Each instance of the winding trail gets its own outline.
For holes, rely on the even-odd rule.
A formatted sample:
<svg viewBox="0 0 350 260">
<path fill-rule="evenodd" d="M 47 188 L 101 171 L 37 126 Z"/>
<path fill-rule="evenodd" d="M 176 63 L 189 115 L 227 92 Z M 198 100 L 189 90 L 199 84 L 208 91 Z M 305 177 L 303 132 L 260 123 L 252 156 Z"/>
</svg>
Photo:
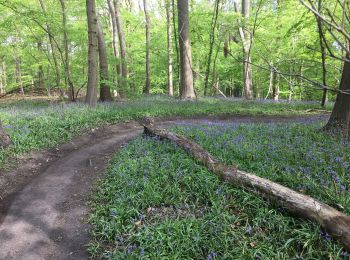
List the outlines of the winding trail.
<svg viewBox="0 0 350 260">
<path fill-rule="evenodd" d="M 89 259 L 86 247 L 89 241 L 89 226 L 86 220 L 88 212 L 87 202 L 96 182 L 103 174 L 110 158 L 115 152 L 127 142 L 141 134 L 143 130 L 134 120 L 127 123 L 121 123 L 94 130 L 75 139 L 71 142 L 60 146 L 54 150 L 34 154 L 33 157 L 16 170 L 0 177 L 0 259 L 21 259 L 29 260 L 52 259 Z M 183 123 L 250 122 L 286 122 L 303 120 L 306 118 L 266 117 L 246 117 L 242 116 L 230 117 L 210 117 L 186 119 L 179 117 L 167 120 L 159 120 L 159 124 L 163 127 Z"/>
</svg>

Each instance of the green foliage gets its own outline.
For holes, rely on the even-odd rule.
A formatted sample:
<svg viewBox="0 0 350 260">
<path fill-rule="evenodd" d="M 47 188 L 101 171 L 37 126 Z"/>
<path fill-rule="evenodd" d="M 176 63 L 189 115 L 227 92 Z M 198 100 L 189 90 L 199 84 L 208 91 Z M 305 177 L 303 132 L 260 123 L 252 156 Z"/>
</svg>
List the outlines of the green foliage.
<svg viewBox="0 0 350 260">
<path fill-rule="evenodd" d="M 332 240 L 315 225 L 303 220 L 291 217 L 280 208 L 276 210 L 261 198 L 231 185 L 220 182 L 217 177 L 195 162 L 182 150 L 170 143 L 156 139 L 141 137 L 129 144 L 116 154 L 108 170 L 106 179 L 101 181 L 92 204 L 93 211 L 90 216 L 90 221 L 93 225 L 93 240 L 89 248 L 93 257 L 101 257 L 111 259 L 308 259 L 338 259 L 345 254 L 338 243 Z M 328 166 L 340 170 L 341 181 L 349 186 L 349 165 L 345 166 L 333 157 L 350 153 L 349 143 L 340 145 L 338 140 L 314 131 L 319 127 L 318 123 L 309 125 L 301 124 L 256 125 L 248 124 L 187 125 L 176 127 L 176 131 L 185 134 L 201 144 L 216 156 L 227 163 L 237 163 L 241 168 L 299 190 L 318 197 L 324 201 L 341 203 L 348 212 L 349 200 L 348 191 L 332 188 L 332 184 L 323 187 L 319 174 L 324 173 L 322 178 L 331 180 L 333 175 L 324 171 Z M 315 157 L 313 162 L 305 153 L 310 146 Z M 299 166 L 308 167 L 309 174 L 299 172 Z M 293 173 L 285 171 L 288 165 L 297 172 Z M 343 156 L 341 160 L 345 162 L 350 159 Z M 328 154 L 333 149 L 337 149 L 335 153 Z M 327 158 L 322 163 L 317 160 Z"/>
</svg>

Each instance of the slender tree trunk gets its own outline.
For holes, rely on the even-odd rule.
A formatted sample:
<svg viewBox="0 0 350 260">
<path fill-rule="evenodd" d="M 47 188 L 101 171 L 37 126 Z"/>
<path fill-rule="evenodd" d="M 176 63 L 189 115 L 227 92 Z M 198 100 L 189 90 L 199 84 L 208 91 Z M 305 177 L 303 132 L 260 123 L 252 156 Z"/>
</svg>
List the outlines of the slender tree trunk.
<svg viewBox="0 0 350 260">
<path fill-rule="evenodd" d="M 243 86 L 244 94 L 245 98 L 249 100 L 253 98 L 253 85 L 252 81 L 251 62 L 250 51 L 251 53 L 251 40 L 252 40 L 249 32 L 246 27 L 244 28 L 239 28 L 239 31 L 242 42 L 243 56 L 243 78 L 244 88 Z M 242 0 L 242 15 L 245 19 L 246 20 L 249 18 L 250 0 Z M 237 11 L 238 13 L 238 9 L 235 4 L 236 13 Z"/>
<path fill-rule="evenodd" d="M 316 15 L 317 25 L 318 26 L 319 40 L 321 53 L 322 65 L 322 82 L 324 87 L 323 92 L 322 100 L 321 102 L 321 106 L 324 107 L 327 101 L 327 87 L 326 89 L 327 83 L 327 74 L 326 61 L 326 57 L 325 48 L 323 40 L 323 31 L 321 19 Z M 321 2 L 320 0 L 319 3 Z"/>
<path fill-rule="evenodd" d="M 5 64 L 4 62 L 1 62 L 0 67 L 0 94 L 5 94 L 6 81 L 5 77 L 6 78 L 4 63 Z"/>
<path fill-rule="evenodd" d="M 173 52 L 172 33 L 171 19 L 170 4 L 170 0 L 166 0 L 165 6 L 166 8 L 167 29 L 167 45 L 168 51 L 167 49 L 168 67 L 168 72 L 167 70 L 168 78 L 168 93 L 171 97 L 172 96 L 174 95 L 173 82 Z"/>
<path fill-rule="evenodd" d="M 44 75 L 43 66 L 40 64 L 38 68 L 37 77 L 37 84 L 36 84 L 37 86 L 40 90 L 45 89 Z M 38 42 L 37 45 L 39 53 L 43 51 L 42 46 L 42 42 Z"/>
<path fill-rule="evenodd" d="M 88 40 L 89 44 L 88 53 L 88 78 L 87 93 L 85 102 L 92 107 L 96 106 L 97 100 L 97 83 L 98 75 L 97 73 L 98 69 L 97 65 L 98 61 L 98 31 L 97 20 L 95 0 L 86 0 L 87 13 L 88 25 Z"/>
<path fill-rule="evenodd" d="M 347 92 L 347 94 L 343 93 L 338 93 L 333 109 L 331 116 L 325 128 L 328 131 L 342 134 L 347 139 L 350 135 L 350 61 L 350 56 L 349 52 L 346 56 L 347 61 L 344 62 L 342 76 L 339 88 L 340 91 Z M 349 46 L 350 48 L 350 43 Z"/>
<path fill-rule="evenodd" d="M 277 101 L 279 98 L 279 76 L 277 72 L 275 71 L 273 71 L 273 75 L 272 80 L 273 78 L 272 82 L 273 80 L 272 89 L 272 96 L 273 100 Z"/>
<path fill-rule="evenodd" d="M 17 56 L 15 59 L 15 77 L 17 86 L 20 88 L 20 92 L 23 96 L 24 94 L 24 92 L 22 80 L 21 63 L 21 58 Z"/>
<path fill-rule="evenodd" d="M 112 101 L 112 98 L 109 83 L 109 71 L 108 64 L 107 51 L 103 32 L 101 24 L 99 20 L 98 21 L 98 44 L 99 58 L 100 80 L 100 100 L 103 101 Z"/>
<path fill-rule="evenodd" d="M 69 49 L 68 35 L 67 28 L 67 12 L 65 2 L 65 0 L 60 0 L 62 16 L 63 37 L 64 50 L 64 62 L 63 60 L 65 75 L 65 81 L 66 89 L 68 89 L 68 96 L 71 101 L 75 101 L 75 93 L 74 86 L 71 80 L 70 73 Z"/>
<path fill-rule="evenodd" d="M 120 0 L 115 0 L 114 5 L 116 22 L 119 40 L 120 53 L 122 64 L 121 63 L 122 73 L 122 79 L 121 81 L 123 88 L 120 92 L 122 95 L 123 91 L 125 91 L 127 87 L 128 73 L 126 57 L 126 47 L 124 34 L 122 26 L 122 22 L 120 10 Z"/>
<path fill-rule="evenodd" d="M 192 61 L 191 45 L 190 41 L 189 30 L 189 9 L 188 0 L 178 0 L 178 22 L 179 38 L 180 54 L 181 86 L 182 91 L 181 95 L 181 99 L 194 99 L 195 97 L 193 82 Z"/>
<path fill-rule="evenodd" d="M 175 0 L 171 0 L 172 8 L 173 27 L 174 34 L 174 38 L 176 57 L 176 69 L 177 67 L 176 74 L 177 72 L 176 78 L 179 83 L 180 81 L 180 59 L 179 48 L 179 44 L 176 23 L 176 9 Z M 181 97 L 182 91 L 181 86 L 179 89 L 179 94 Z"/>
<path fill-rule="evenodd" d="M 147 95 L 151 94 L 150 93 L 151 78 L 150 61 L 150 46 L 151 42 L 150 25 L 150 16 L 149 16 L 147 0 L 143 0 L 144 6 L 144 11 L 146 23 L 146 79 L 144 93 Z"/>
<path fill-rule="evenodd" d="M 49 42 L 51 51 L 52 58 L 53 58 L 55 73 L 55 84 L 58 89 L 59 89 L 61 97 L 62 96 L 65 94 L 61 88 L 61 78 L 59 66 L 56 54 L 56 49 L 54 43 L 53 35 L 52 32 L 51 27 L 47 22 L 46 24 L 46 28 L 48 35 Z M 44 0 L 39 0 L 40 5 L 44 15 L 47 16 L 47 13 L 45 5 L 43 1 Z"/>
<path fill-rule="evenodd" d="M 243 38 L 245 39 L 243 45 L 244 59 L 243 63 L 244 77 L 244 86 L 245 98 L 248 99 L 252 99 L 253 97 L 253 86 L 252 82 L 251 61 L 250 50 L 251 52 L 251 39 L 250 32 L 248 32 L 247 28 L 245 28 L 244 33 L 245 37 Z M 250 0 L 243 0 L 242 3 L 242 14 L 245 19 L 249 19 Z"/>
<path fill-rule="evenodd" d="M 213 48 L 215 40 L 215 32 L 217 21 L 219 9 L 219 0 L 215 0 L 215 5 L 212 19 L 211 23 L 210 40 L 209 51 L 207 61 L 206 71 L 204 83 L 204 96 L 207 96 L 208 92 L 208 87 L 210 71 L 212 54 L 213 52 Z"/>
<path fill-rule="evenodd" d="M 113 53 L 115 58 L 116 64 L 117 80 L 118 82 L 118 78 L 121 74 L 121 64 L 119 60 L 119 56 L 118 37 L 118 32 L 114 6 L 111 0 L 106 1 L 108 2 L 109 12 L 111 17 L 112 33 L 112 39 Z"/>
</svg>

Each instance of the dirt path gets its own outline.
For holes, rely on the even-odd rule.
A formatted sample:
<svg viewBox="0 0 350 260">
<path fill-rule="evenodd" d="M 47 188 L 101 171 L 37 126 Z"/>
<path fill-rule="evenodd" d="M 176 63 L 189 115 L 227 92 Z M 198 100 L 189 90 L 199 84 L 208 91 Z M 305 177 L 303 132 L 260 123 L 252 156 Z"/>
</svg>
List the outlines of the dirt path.
<svg viewBox="0 0 350 260">
<path fill-rule="evenodd" d="M 17 170 L 2 177 L 0 183 L 0 259 L 24 259 L 28 260 L 51 259 L 88 259 L 86 248 L 88 241 L 88 225 L 85 218 L 88 212 L 87 202 L 92 189 L 98 178 L 102 176 L 109 159 L 116 150 L 124 144 L 142 133 L 142 129 L 135 121 L 127 123 L 122 123 L 94 131 L 77 138 L 73 142 L 63 145 L 56 149 L 47 152 L 37 153 Z M 160 123 L 163 127 L 181 123 L 212 123 L 225 121 L 240 122 L 276 122 L 291 121 L 291 118 L 279 117 L 223 117 L 219 118 L 213 117 L 189 119 L 174 118 Z M 303 120 L 295 117 L 292 121 Z"/>
</svg>

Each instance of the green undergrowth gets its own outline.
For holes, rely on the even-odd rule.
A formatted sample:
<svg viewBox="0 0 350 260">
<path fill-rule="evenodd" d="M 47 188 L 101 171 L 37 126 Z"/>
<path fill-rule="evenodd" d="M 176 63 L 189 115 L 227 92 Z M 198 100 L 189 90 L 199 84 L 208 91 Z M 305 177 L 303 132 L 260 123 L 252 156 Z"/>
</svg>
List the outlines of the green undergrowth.
<svg viewBox="0 0 350 260">
<path fill-rule="evenodd" d="M 89 249 L 92 257 L 114 259 L 348 259 L 348 253 L 343 251 L 340 245 L 316 225 L 305 220 L 289 216 L 283 208 L 276 207 L 259 197 L 241 189 L 219 181 L 217 177 L 198 164 L 181 149 L 169 142 L 156 139 L 141 137 L 131 142 L 116 154 L 108 169 L 106 178 L 99 183 L 98 190 L 91 204 L 92 210 L 90 221 L 93 226 L 91 243 Z M 175 127 L 174 131 L 181 133 L 201 144 L 219 159 L 228 164 L 236 164 L 243 169 L 316 197 L 348 213 L 350 204 L 349 197 L 350 191 L 349 174 L 350 144 L 320 133 L 318 129 L 323 122 L 305 122 L 295 124 L 216 124 L 196 125 L 186 124 Z"/>
<path fill-rule="evenodd" d="M 132 101 L 100 104 L 95 108 L 91 109 L 82 104 L 76 103 L 63 103 L 34 100 L 25 100 L 6 102 L 0 103 L 0 119 L 13 140 L 13 145 L 9 148 L 4 150 L 0 150 L 0 169 L 5 167 L 6 163 L 9 159 L 18 158 L 27 153 L 33 151 L 53 147 L 58 144 L 66 142 L 78 134 L 87 129 L 100 126 L 105 124 L 139 118 L 145 116 L 167 117 L 174 116 L 215 115 L 227 114 L 234 115 L 238 114 L 253 115 L 303 115 L 313 113 L 310 109 L 319 109 L 319 104 L 310 102 L 308 103 L 288 103 L 260 102 L 256 101 L 248 102 L 240 100 L 227 100 L 211 98 L 184 102 L 176 99 L 165 97 L 150 97 Z"/>
</svg>

